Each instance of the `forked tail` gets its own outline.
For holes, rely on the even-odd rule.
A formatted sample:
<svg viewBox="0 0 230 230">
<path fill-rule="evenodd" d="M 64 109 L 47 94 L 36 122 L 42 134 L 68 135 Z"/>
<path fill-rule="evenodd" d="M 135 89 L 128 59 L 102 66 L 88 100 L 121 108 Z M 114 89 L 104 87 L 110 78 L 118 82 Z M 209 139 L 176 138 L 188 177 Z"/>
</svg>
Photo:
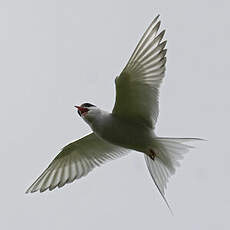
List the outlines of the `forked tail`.
<svg viewBox="0 0 230 230">
<path fill-rule="evenodd" d="M 180 165 L 179 162 L 183 157 L 184 154 L 188 152 L 190 148 L 194 148 L 191 146 L 184 143 L 188 142 L 202 140 L 197 138 L 162 138 L 158 137 L 154 139 L 152 146 L 150 146 L 149 153 L 147 156 L 145 153 L 145 159 L 147 166 L 152 178 L 160 193 L 167 205 L 172 214 L 172 210 L 169 205 L 165 197 L 165 191 L 166 187 L 169 177 L 175 173 L 176 167 Z"/>
</svg>

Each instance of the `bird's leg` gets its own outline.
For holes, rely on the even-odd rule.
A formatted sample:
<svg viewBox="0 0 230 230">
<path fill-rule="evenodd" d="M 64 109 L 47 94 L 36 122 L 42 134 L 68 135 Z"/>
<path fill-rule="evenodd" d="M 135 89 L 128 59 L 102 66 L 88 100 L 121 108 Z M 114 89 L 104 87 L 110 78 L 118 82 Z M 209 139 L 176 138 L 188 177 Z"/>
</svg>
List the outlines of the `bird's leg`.
<svg viewBox="0 0 230 230">
<path fill-rule="evenodd" d="M 153 160 L 155 160 L 156 154 L 154 151 L 155 150 L 150 149 L 149 152 L 149 157 Z"/>
</svg>

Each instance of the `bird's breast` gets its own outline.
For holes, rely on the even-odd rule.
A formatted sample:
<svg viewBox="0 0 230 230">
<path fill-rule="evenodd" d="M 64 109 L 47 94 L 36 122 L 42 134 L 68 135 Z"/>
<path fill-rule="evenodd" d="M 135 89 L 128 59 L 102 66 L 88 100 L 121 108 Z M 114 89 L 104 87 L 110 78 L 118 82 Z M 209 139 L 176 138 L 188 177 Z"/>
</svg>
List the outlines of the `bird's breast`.
<svg viewBox="0 0 230 230">
<path fill-rule="evenodd" d="M 108 115 L 102 117 L 93 123 L 92 128 L 96 135 L 108 142 L 119 146 L 139 151 L 144 152 L 151 141 L 153 136 L 153 130 L 141 124 L 136 123 L 125 120 L 122 119 L 117 117 L 112 114 L 106 114 Z"/>
</svg>

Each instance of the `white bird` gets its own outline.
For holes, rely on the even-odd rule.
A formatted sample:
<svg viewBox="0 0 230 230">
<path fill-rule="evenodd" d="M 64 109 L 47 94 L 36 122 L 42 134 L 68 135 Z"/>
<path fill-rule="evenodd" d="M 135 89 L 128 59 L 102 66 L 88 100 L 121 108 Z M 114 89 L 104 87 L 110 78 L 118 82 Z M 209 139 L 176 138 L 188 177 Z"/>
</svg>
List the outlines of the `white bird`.
<svg viewBox="0 0 230 230">
<path fill-rule="evenodd" d="M 165 193 L 166 185 L 170 176 L 175 173 L 176 166 L 179 166 L 179 161 L 191 146 L 186 145 L 185 142 L 199 140 L 198 138 L 173 138 L 157 137 L 154 132 L 155 127 L 159 111 L 158 99 L 159 95 L 159 87 L 165 75 L 166 53 L 166 41 L 162 41 L 165 31 L 159 32 L 160 23 L 158 15 L 152 22 L 143 35 L 127 64 L 119 76 L 115 79 L 116 87 L 116 101 L 112 113 L 104 111 L 89 103 L 85 103 L 76 107 L 80 116 L 89 125 L 93 132 L 82 138 L 65 146 L 41 175 L 28 189 L 26 193 L 32 193 L 38 191 L 43 192 L 48 189 L 52 190 L 57 187 L 61 187 L 88 174 L 93 168 L 111 160 L 121 157 L 131 150 L 135 150 L 139 152 L 144 153 L 144 157 L 149 171 L 154 182 L 167 205 L 170 209 L 165 197 Z"/>
</svg>

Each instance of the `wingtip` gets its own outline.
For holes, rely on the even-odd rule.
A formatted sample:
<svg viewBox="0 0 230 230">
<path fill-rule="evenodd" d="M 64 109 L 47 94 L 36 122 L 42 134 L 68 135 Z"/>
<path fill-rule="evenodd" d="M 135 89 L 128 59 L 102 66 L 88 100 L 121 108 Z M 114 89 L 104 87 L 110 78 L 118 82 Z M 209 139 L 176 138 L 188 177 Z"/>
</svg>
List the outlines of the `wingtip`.
<svg viewBox="0 0 230 230">
<path fill-rule="evenodd" d="M 160 17 L 160 14 L 156 14 L 158 15 L 154 18 L 157 19 Z"/>
<path fill-rule="evenodd" d="M 25 194 L 27 194 L 31 192 L 30 189 L 31 191 L 31 187 L 29 187 L 25 192 Z"/>
<path fill-rule="evenodd" d="M 162 38 L 165 34 L 166 30 L 164 28 L 160 34 L 162 34 Z"/>
<path fill-rule="evenodd" d="M 160 19 L 156 24 L 156 26 L 155 27 L 157 28 L 157 32 L 159 30 L 161 23 Z"/>
<path fill-rule="evenodd" d="M 25 194 L 33 193 L 34 192 L 29 189 L 28 188 L 25 192 Z"/>
<path fill-rule="evenodd" d="M 31 185 L 25 192 L 25 194 L 34 193 L 38 191 L 38 189 L 34 189 L 33 185 L 32 187 Z"/>
<path fill-rule="evenodd" d="M 163 45 L 161 46 L 165 47 L 167 43 L 167 40 L 164 40 L 161 44 Z M 163 49 L 164 49 L 165 48 L 163 48 Z"/>
</svg>

